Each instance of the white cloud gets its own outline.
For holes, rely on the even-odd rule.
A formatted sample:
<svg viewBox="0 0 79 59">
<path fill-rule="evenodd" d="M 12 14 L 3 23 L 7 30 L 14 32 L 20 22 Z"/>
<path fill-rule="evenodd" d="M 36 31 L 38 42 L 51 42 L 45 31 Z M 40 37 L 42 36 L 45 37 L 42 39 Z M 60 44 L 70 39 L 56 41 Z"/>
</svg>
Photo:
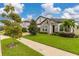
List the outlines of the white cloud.
<svg viewBox="0 0 79 59">
<path fill-rule="evenodd" d="M 76 13 L 74 9 L 75 8 L 68 8 L 64 9 L 64 11 L 62 13 L 61 19 L 62 18 L 70 19 L 74 18 L 74 16 Z"/>
<path fill-rule="evenodd" d="M 33 15 L 27 15 L 27 18 L 25 19 L 29 20 L 29 21 L 33 19 Z"/>
<path fill-rule="evenodd" d="M 25 21 L 25 18 L 20 19 L 23 21 Z"/>
<path fill-rule="evenodd" d="M 34 17 L 31 15 L 27 15 L 27 19 L 32 19 Z"/>
<path fill-rule="evenodd" d="M 70 14 L 76 14 L 74 8 L 68 8 L 63 11 L 66 12 Z"/>
<path fill-rule="evenodd" d="M 53 4 L 47 3 L 43 3 L 45 4 L 41 4 L 41 6 L 44 10 L 41 15 L 44 16 L 52 15 L 53 14 L 59 13 L 61 10 L 59 7 L 54 7 Z"/>
<path fill-rule="evenodd" d="M 15 10 L 14 12 L 19 14 L 20 13 L 24 12 L 23 11 L 24 4 L 16 3 L 13 4 L 11 3 L 12 6 L 14 6 Z M 4 10 L 4 9 L 6 5 L 10 5 L 10 3 L 6 3 L 5 2 L 4 7 L 0 8 L 0 15 L 3 13 L 7 14 Z M 10 13 L 10 12 L 9 11 L 9 13 Z"/>
<path fill-rule="evenodd" d="M 24 4 L 18 3 L 11 3 L 12 6 L 14 6 L 16 14 L 17 13 L 22 13 L 23 11 Z M 9 5 L 11 4 L 9 3 L 5 3 L 4 6 Z"/>
<path fill-rule="evenodd" d="M 33 19 L 33 15 L 27 15 L 26 18 L 23 18 L 20 20 L 25 21 L 27 20 L 30 21 Z"/>
<path fill-rule="evenodd" d="M 42 8 L 47 9 L 48 8 L 52 8 L 53 4 L 49 3 L 43 3 L 45 4 L 41 4 Z"/>
<path fill-rule="evenodd" d="M 45 16 L 48 18 L 52 18 L 54 16 L 50 15 Z"/>
<path fill-rule="evenodd" d="M 75 12 L 76 11 L 79 11 L 79 5 L 78 5 L 74 7 Z"/>
<path fill-rule="evenodd" d="M 72 16 L 68 13 L 63 13 L 63 16 L 62 14 L 61 18 L 72 19 Z"/>
<path fill-rule="evenodd" d="M 43 4 L 41 5 L 44 10 L 42 13 L 42 16 L 45 16 L 50 18 L 53 17 L 52 14 L 56 14 L 61 13 L 61 17 L 60 18 L 75 19 L 75 20 L 78 19 L 79 19 L 79 5 L 76 6 L 71 8 L 67 8 L 62 11 L 61 10 L 59 7 L 54 7 L 53 4 L 47 3 L 45 4 Z"/>
<path fill-rule="evenodd" d="M 62 14 L 61 18 L 64 18 L 77 20 L 79 19 L 79 5 L 76 6 L 71 8 L 67 8 L 63 10 L 65 11 L 62 12 Z"/>
<path fill-rule="evenodd" d="M 3 11 L 4 8 L 0 8 L 0 14 L 4 13 L 4 9 Z"/>
</svg>

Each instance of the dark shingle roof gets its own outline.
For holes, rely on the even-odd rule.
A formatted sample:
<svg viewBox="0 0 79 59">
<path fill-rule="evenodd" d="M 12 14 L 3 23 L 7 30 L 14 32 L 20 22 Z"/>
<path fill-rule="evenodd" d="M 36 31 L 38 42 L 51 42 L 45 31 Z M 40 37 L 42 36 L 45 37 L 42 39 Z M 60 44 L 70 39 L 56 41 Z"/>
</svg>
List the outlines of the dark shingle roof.
<svg viewBox="0 0 79 59">
<path fill-rule="evenodd" d="M 48 20 L 53 21 L 57 22 L 55 23 L 60 23 L 64 20 L 63 19 L 59 19 L 53 18 L 49 18 L 41 16 L 39 16 L 36 20 L 36 21 L 40 18 L 45 18 L 40 24 L 44 22 L 44 21 L 48 19 Z"/>
</svg>

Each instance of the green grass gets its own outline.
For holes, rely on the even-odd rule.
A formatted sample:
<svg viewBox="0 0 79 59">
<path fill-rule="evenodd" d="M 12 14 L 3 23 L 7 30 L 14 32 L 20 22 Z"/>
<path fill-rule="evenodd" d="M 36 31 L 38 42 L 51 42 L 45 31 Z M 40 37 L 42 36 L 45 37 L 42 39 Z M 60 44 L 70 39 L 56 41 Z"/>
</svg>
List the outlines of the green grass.
<svg viewBox="0 0 79 59">
<path fill-rule="evenodd" d="M 11 38 L 8 39 L 5 39 L 1 41 L 2 49 L 2 55 L 5 56 L 41 56 L 43 55 L 30 48 L 21 43 L 16 40 L 13 41 L 17 43 L 17 46 L 14 48 L 9 48 L 6 46 L 12 42 Z"/>
<path fill-rule="evenodd" d="M 53 35 L 43 34 L 39 34 L 35 36 L 30 35 L 24 36 L 24 37 L 34 41 L 42 43 L 47 45 L 61 49 L 67 51 L 71 52 L 75 54 L 78 54 L 79 56 L 79 38 L 69 38 L 57 36 Z"/>
<path fill-rule="evenodd" d="M 0 34 L 4 34 L 4 31 L 0 31 Z"/>
</svg>

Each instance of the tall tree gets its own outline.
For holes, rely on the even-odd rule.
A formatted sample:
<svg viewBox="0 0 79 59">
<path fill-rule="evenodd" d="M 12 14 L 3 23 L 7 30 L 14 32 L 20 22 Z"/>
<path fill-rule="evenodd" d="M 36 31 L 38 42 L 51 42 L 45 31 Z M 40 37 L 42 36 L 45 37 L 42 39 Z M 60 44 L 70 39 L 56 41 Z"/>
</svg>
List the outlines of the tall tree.
<svg viewBox="0 0 79 59">
<path fill-rule="evenodd" d="M 21 18 L 22 17 L 18 16 L 20 15 L 14 12 L 15 10 L 15 8 L 10 4 L 6 6 L 5 5 L 4 11 L 8 14 L 3 13 L 2 16 L 3 17 L 4 17 L 9 20 L 2 20 L 1 22 L 5 24 L 5 29 L 4 27 L 5 31 L 5 35 L 6 34 L 14 39 L 19 38 L 22 36 L 22 27 L 20 26 Z M 15 46 L 14 41 L 13 41 L 10 46 L 10 47 L 14 47 Z"/>
<path fill-rule="evenodd" d="M 29 27 L 29 31 L 32 35 L 36 35 L 37 33 L 37 25 L 35 21 L 33 20 L 32 19 Z"/>
</svg>

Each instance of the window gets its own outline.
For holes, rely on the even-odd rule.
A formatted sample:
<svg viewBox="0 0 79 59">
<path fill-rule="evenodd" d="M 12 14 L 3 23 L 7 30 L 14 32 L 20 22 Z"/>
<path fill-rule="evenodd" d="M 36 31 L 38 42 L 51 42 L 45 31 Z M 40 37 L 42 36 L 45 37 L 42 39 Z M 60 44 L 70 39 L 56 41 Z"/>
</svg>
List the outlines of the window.
<svg viewBox="0 0 79 59">
<path fill-rule="evenodd" d="M 43 30 L 44 32 L 44 27 Z"/>
<path fill-rule="evenodd" d="M 47 31 L 47 29 L 44 30 Z"/>
<path fill-rule="evenodd" d="M 60 31 L 63 31 L 63 25 L 60 25 Z"/>
<path fill-rule="evenodd" d="M 45 31 L 47 31 L 47 26 L 45 24 L 43 27 L 43 31 L 47 32 Z"/>
</svg>

